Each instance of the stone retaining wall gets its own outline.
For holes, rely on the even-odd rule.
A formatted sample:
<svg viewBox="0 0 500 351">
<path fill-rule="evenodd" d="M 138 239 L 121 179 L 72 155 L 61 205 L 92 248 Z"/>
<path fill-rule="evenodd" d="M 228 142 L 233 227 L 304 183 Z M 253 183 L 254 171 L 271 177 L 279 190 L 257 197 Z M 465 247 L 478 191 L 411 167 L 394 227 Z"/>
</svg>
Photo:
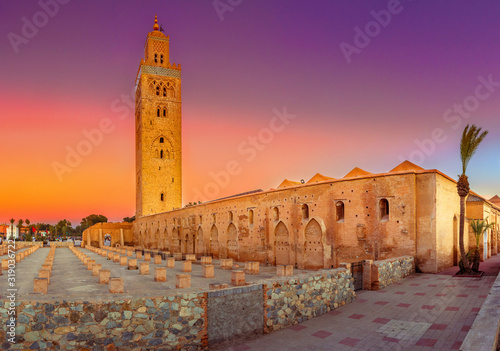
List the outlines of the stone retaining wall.
<svg viewBox="0 0 500 351">
<path fill-rule="evenodd" d="M 249 337 L 264 333 L 270 333 L 321 315 L 353 301 L 356 297 L 350 268 L 338 268 L 284 277 L 275 277 L 240 287 L 193 293 L 176 292 L 163 297 L 126 299 L 110 302 L 52 301 L 48 302 L 16 301 L 17 323 L 16 331 L 17 344 L 13 345 L 6 341 L 9 337 L 7 323 L 3 323 L 0 335 L 1 349 L 53 349 L 106 351 L 109 344 L 113 350 L 205 349 L 226 340 Z M 409 256 L 369 264 L 377 287 L 382 287 L 399 280 L 413 272 L 413 259 Z M 0 316 L 7 321 L 10 302 L 5 300 L 0 305 Z"/>
<path fill-rule="evenodd" d="M 112 344 L 120 350 L 137 350 L 166 348 L 165 346 L 173 348 L 194 349 L 202 348 L 207 342 L 206 293 L 196 293 L 145 299 L 144 298 L 97 303 L 93 302 L 17 302 L 16 346 L 4 340 L 9 339 L 8 329 L 0 330 L 0 338 L 3 342 L 2 349 L 23 349 L 106 350 L 106 346 Z M 0 309 L 0 315 L 7 321 L 8 301 Z"/>
<path fill-rule="evenodd" d="M 302 322 L 320 315 L 351 302 L 355 299 L 355 295 L 352 277 L 349 269 L 337 269 L 323 270 L 314 276 L 304 274 L 292 277 L 292 279 L 282 279 L 264 284 L 264 295 L 265 303 L 264 320 L 265 324 L 264 329 L 265 333 L 269 333 Z"/>
<path fill-rule="evenodd" d="M 363 275 L 365 280 L 369 279 L 369 281 L 364 283 L 364 287 L 370 286 L 370 290 L 378 290 L 399 281 L 408 276 L 414 273 L 414 258 L 411 256 L 401 256 L 403 257 L 394 258 L 378 261 L 371 263 L 371 261 L 366 262 L 363 268 L 368 274 Z"/>
</svg>

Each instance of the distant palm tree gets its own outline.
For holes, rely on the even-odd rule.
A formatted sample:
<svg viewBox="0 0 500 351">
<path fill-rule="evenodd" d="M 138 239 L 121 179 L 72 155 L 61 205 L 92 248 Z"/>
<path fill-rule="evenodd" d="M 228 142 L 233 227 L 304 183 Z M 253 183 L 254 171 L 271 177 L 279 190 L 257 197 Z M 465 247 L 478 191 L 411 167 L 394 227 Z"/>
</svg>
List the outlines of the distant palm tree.
<svg viewBox="0 0 500 351">
<path fill-rule="evenodd" d="M 481 129 L 474 125 L 471 126 L 467 125 L 463 132 L 460 145 L 460 154 L 462 165 L 462 173 L 459 178 L 457 185 L 457 191 L 460 198 L 460 214 L 459 237 L 459 245 L 462 262 L 462 267 L 461 269 L 462 273 L 469 274 L 471 273 L 469 262 L 465 251 L 464 242 L 465 210 L 466 199 L 469 194 L 470 190 L 468 179 L 466 175 L 467 166 L 475 153 L 479 145 L 488 134 L 487 130 L 481 133 Z"/>
<path fill-rule="evenodd" d="M 21 238 L 21 232 L 24 221 L 23 219 L 19 219 L 18 222 L 17 226 L 19 231 L 19 238 Z"/>
<path fill-rule="evenodd" d="M 471 255 L 472 262 L 470 262 L 471 268 L 473 272 L 479 272 L 480 256 L 480 252 L 479 248 L 481 237 L 486 234 L 487 236 L 487 231 L 495 227 L 495 223 L 488 223 L 488 220 L 481 220 L 472 220 L 470 224 L 472 231 L 475 236 L 476 240 L 476 246 Z M 486 246 L 482 249 L 488 251 L 488 249 Z"/>
<path fill-rule="evenodd" d="M 28 233 L 31 234 L 30 220 L 28 219 L 26 219 L 25 222 L 28 227 Z"/>
</svg>

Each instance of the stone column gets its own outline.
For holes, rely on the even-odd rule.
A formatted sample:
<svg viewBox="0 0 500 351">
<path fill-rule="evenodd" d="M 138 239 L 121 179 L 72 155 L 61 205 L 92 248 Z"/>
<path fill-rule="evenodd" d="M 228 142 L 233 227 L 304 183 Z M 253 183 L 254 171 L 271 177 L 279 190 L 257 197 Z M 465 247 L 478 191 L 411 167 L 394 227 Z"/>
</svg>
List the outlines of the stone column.
<svg viewBox="0 0 500 351">
<path fill-rule="evenodd" d="M 103 236 L 102 229 L 99 229 L 99 248 L 100 248 L 104 246 L 103 243 Z"/>
<path fill-rule="evenodd" d="M 123 246 L 124 246 L 124 233 L 123 228 L 120 228 L 120 245 Z"/>
<path fill-rule="evenodd" d="M 371 290 L 372 280 L 371 270 L 372 268 L 373 260 L 365 260 L 363 263 L 363 290 Z"/>
</svg>

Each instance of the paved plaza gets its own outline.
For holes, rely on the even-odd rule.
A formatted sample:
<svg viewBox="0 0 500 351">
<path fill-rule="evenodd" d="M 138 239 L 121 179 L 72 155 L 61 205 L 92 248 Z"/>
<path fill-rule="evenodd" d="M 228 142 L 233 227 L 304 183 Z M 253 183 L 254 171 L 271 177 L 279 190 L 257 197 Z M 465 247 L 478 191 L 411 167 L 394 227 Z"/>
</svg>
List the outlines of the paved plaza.
<svg viewBox="0 0 500 351">
<path fill-rule="evenodd" d="M 449 269 L 442 274 L 416 274 L 407 278 L 380 291 L 358 291 L 356 301 L 321 316 L 277 332 L 265 335 L 255 340 L 237 343 L 226 350 L 237 351 L 256 350 L 340 350 L 371 350 L 375 351 L 396 350 L 458 350 L 474 321 L 491 288 L 500 267 L 500 254 L 480 265 L 489 274 L 480 279 L 472 278 L 453 278 L 449 272 L 456 272 L 458 268 Z"/>
<path fill-rule="evenodd" d="M 93 275 L 69 248 L 61 247 L 56 249 L 53 268 L 47 295 L 43 295 L 34 292 L 33 279 L 38 277 L 38 272 L 49 252 L 50 248 L 43 248 L 38 250 L 21 262 L 16 264 L 16 278 L 17 298 L 23 300 L 38 300 L 42 301 L 62 299 L 69 300 L 77 300 L 100 299 L 104 301 L 129 298 L 140 296 L 162 296 L 177 291 L 189 293 L 208 289 L 210 283 L 226 283 L 231 285 L 231 270 L 219 269 L 219 260 L 213 260 L 215 271 L 215 278 L 203 278 L 201 262 L 193 263 L 191 275 L 191 288 L 181 289 L 176 289 L 176 274 L 187 274 L 182 272 L 182 261 L 175 261 L 175 268 L 167 268 L 167 282 L 154 282 L 154 267 L 166 267 L 166 261 L 162 260 L 162 264 L 154 264 L 153 260 L 149 261 L 150 269 L 149 275 L 140 275 L 138 270 L 128 270 L 128 266 L 123 266 L 87 249 L 81 248 L 75 248 L 103 266 L 101 268 L 111 270 L 111 277 L 123 278 L 125 292 L 121 294 L 111 294 L 107 284 L 99 284 L 99 277 Z M 247 283 L 251 283 L 264 279 L 273 278 L 276 274 L 276 267 L 270 266 L 261 266 L 259 274 L 254 275 L 246 274 L 245 278 Z M 7 286 L 7 275 L 3 274 L 0 278 L 0 298 L 5 297 Z M 245 263 L 234 262 L 234 269 L 245 269 Z M 145 262 L 144 257 L 137 262 Z M 0 258 L 7 258 L 6 254 Z"/>
</svg>

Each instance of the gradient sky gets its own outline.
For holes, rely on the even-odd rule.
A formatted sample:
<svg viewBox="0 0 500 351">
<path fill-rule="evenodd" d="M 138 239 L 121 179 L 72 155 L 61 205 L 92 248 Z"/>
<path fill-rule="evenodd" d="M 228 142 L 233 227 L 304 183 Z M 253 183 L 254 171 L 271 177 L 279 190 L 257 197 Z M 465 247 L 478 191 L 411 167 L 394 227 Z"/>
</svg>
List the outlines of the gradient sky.
<svg viewBox="0 0 500 351">
<path fill-rule="evenodd" d="M 212 1 L 187 0 L 179 1 L 162 0 L 82 1 L 71 0 L 44 23 L 38 1 L 1 1 L 0 6 L 0 125 L 1 131 L 0 224 L 13 217 L 52 223 L 66 217 L 76 226 L 86 215 L 99 212 L 115 222 L 135 213 L 135 150 L 133 110 L 119 99 L 133 96 L 134 81 L 148 32 L 152 30 L 155 12 L 170 39 L 170 62 L 182 64 L 183 136 L 183 203 L 205 198 L 217 198 L 255 189 L 276 188 L 284 178 L 307 181 L 317 172 L 339 179 L 356 166 L 375 173 L 387 172 L 406 158 L 428 169 L 436 168 L 456 179 L 461 170 L 458 149 L 461 130 L 470 122 L 490 131 L 468 168 L 472 190 L 489 197 L 500 193 L 500 85 L 479 89 L 482 100 L 474 99 L 481 77 L 500 83 L 499 1 L 402 1 L 384 27 L 375 27 L 373 14 L 387 9 L 390 1 L 345 1 L 245 0 L 219 16 Z M 83 132 L 94 130 L 108 117 L 114 129 L 58 179 L 53 163 L 65 164 L 69 148 L 75 149 L 85 138 Z M 284 110 L 296 117 L 281 131 L 273 134 L 249 162 L 247 138 L 265 134 L 276 109 Z M 204 190 L 212 181 L 211 173 L 220 173 L 232 159 L 240 164 L 239 172 L 214 192 Z M 357 28 L 365 33 L 367 24 L 373 37 L 347 61 L 340 45 L 354 45 Z M 12 38 L 22 36 L 25 21 L 34 21 L 42 25 L 19 45 L 12 45 Z M 466 102 L 471 109 L 466 118 L 446 111 Z M 428 142 L 435 133 L 440 142 Z"/>
</svg>

